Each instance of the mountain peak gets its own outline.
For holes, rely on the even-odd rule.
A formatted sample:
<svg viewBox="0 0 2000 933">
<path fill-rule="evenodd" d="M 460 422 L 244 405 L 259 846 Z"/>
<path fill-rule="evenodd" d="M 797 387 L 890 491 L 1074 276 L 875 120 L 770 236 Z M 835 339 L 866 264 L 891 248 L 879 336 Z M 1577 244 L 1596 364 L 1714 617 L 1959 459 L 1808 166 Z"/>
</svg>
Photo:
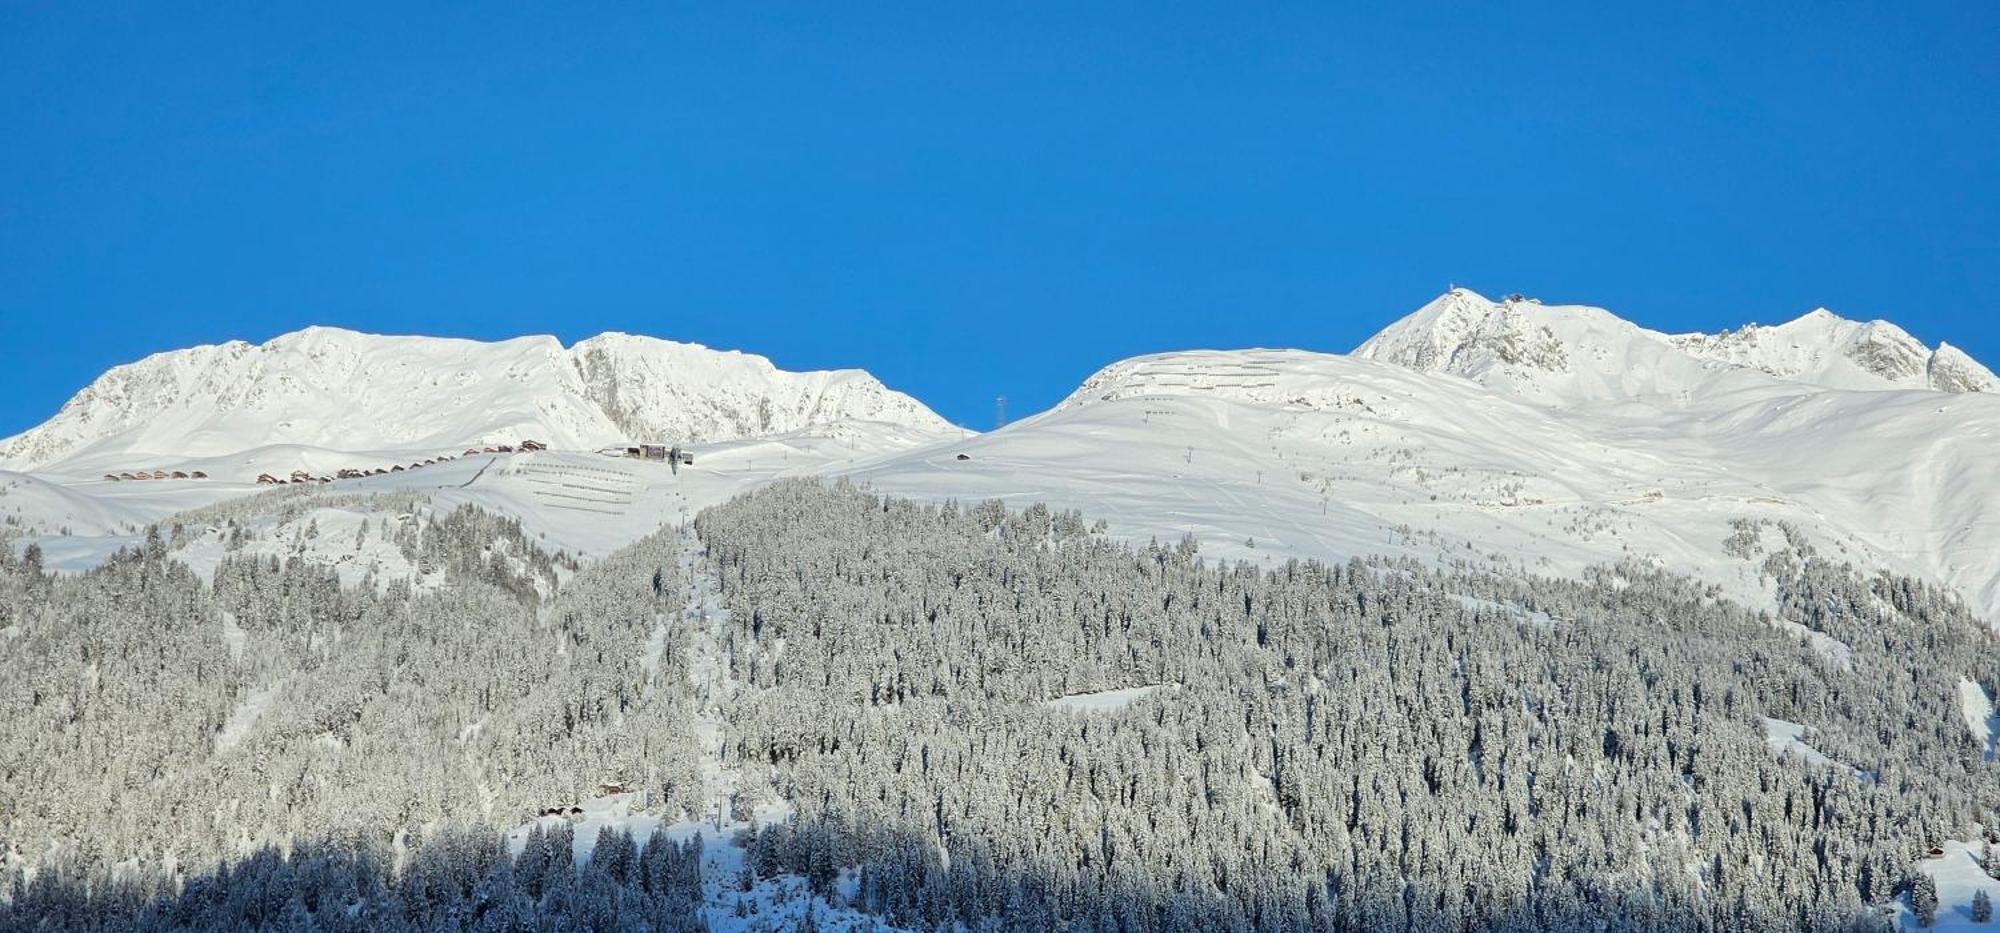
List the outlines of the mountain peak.
<svg viewBox="0 0 2000 933">
<path fill-rule="evenodd" d="M 1663 337 L 1598 308 L 1576 305 L 1548 305 L 1516 294 L 1498 303 L 1467 289 L 1453 289 L 1375 335 L 1356 349 L 1352 355 L 1420 371 L 1445 373 L 1527 394 L 1563 396 L 1629 394 L 1640 389 L 1629 382 L 1630 367 L 1616 361 L 1632 347 L 1648 345 Z"/>
<path fill-rule="evenodd" d="M 1992 373 L 1963 353 L 1943 345 L 1934 350 L 1893 322 L 1877 319 L 1864 322 L 1848 319 L 1820 306 L 1782 325 L 1767 327 L 1750 326 L 1714 334 L 1685 334 L 1672 339 L 1681 350 L 1699 358 L 1755 370 L 1778 378 L 1849 390 L 1915 389 L 1954 393 L 1993 391 L 1998 387 Z"/>
<path fill-rule="evenodd" d="M 1854 323 L 1847 319 L 1822 306 L 1816 307 L 1780 327 L 1821 325 L 1833 323 Z"/>
</svg>

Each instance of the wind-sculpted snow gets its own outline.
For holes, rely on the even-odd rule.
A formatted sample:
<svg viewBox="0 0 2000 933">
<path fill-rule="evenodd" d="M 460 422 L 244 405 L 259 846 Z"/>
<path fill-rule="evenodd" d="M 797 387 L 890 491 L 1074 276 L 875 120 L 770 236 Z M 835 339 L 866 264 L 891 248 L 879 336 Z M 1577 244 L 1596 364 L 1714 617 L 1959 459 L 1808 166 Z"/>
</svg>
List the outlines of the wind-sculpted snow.
<svg viewBox="0 0 2000 933">
<path fill-rule="evenodd" d="M 623 334 L 604 334 L 565 348 L 552 337 L 526 337 L 494 343 L 442 338 L 379 336 L 317 326 L 255 345 L 239 341 L 159 354 L 111 370 L 76 395 L 49 422 L 0 443 L 0 463 L 16 468 L 44 468 L 83 458 L 99 463 L 225 455 L 275 444 L 294 444 L 336 451 L 429 449 L 435 451 L 532 439 L 564 449 L 583 450 L 631 441 L 690 442 L 727 440 L 855 420 L 883 422 L 945 436 L 957 432 L 921 404 L 858 370 L 798 373 L 779 370 L 763 357 Z"/>
</svg>

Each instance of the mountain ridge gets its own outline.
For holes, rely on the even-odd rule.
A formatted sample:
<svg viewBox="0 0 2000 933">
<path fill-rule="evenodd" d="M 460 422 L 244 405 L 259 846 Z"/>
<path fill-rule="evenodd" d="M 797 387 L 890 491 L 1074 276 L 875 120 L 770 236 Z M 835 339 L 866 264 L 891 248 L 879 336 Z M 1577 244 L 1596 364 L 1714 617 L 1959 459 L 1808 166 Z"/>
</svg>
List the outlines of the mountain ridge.
<svg viewBox="0 0 2000 933">
<path fill-rule="evenodd" d="M 763 357 L 611 332 L 566 347 L 550 336 L 492 342 L 364 335 L 317 327 L 259 345 L 236 342 L 161 355 L 106 373 L 45 426 L 0 444 L 0 456 L 37 455 L 76 489 L 126 502 L 119 516 L 181 487 L 96 481 L 139 451 L 173 454 L 171 466 L 246 482 L 259 471 L 375 464 L 388 451 L 536 439 L 572 453 L 631 438 L 693 441 L 702 466 L 660 488 L 678 513 L 783 475 L 852 476 L 886 493 L 938 500 L 998 499 L 1082 509 L 1131 539 L 1194 537 L 1222 559 L 1397 555 L 1449 565 L 1478 556 L 1532 573 L 1583 574 L 1612 560 L 1644 559 L 1701 576 L 1754 605 L 1766 587 L 1757 565 L 1723 550 L 1740 523 L 1793 526 L 1832 551 L 1948 586 L 2000 626 L 2000 557 L 1982 544 L 2000 524 L 2000 487 L 1986 466 L 2000 456 L 2000 405 L 1989 370 L 1946 344 L 1930 349 L 1887 322 L 1852 322 L 1819 309 L 1784 324 L 1678 336 L 1644 328 L 1602 309 L 1487 298 L 1454 289 L 1392 324 L 1349 355 L 1296 350 L 1195 350 L 1135 357 L 1103 366 L 1054 408 L 972 437 L 858 369 L 786 374 Z M 531 508 L 502 470 L 464 494 L 500 509 Z M 475 480 L 477 465 L 428 471 L 407 482 L 427 488 Z M 196 453 L 255 449 L 266 453 L 202 461 Z M 663 506 L 630 512 L 633 523 L 669 515 Z"/>
<path fill-rule="evenodd" d="M 881 421 L 947 436 L 957 431 L 915 399 L 887 387 L 861 369 L 785 372 L 760 355 L 620 333 L 605 333 L 565 347 L 553 336 L 533 335 L 497 341 L 370 334 L 314 325 L 255 344 L 239 340 L 166 351 L 111 368 L 75 395 L 49 420 L 0 442 L 0 466 L 41 469 L 86 454 L 131 452 L 213 455 L 277 442 L 341 449 L 441 448 L 533 438 L 575 450 L 639 440 L 718 441 L 843 421 Z"/>
<path fill-rule="evenodd" d="M 1821 307 L 1780 325 L 1749 325 L 1719 332 L 1671 334 L 1643 327 L 1601 308 L 1583 305 L 1549 305 L 1516 296 L 1497 302 L 1464 288 L 1454 288 L 1380 331 L 1351 351 L 1355 357 L 1388 361 L 1417 371 L 1447 373 L 1519 394 L 1562 403 L 1730 390 L 1745 372 L 1836 390 L 1926 390 L 1957 394 L 2000 390 L 1994 373 L 1949 343 L 1932 349 L 1893 323 L 1851 321 Z"/>
</svg>

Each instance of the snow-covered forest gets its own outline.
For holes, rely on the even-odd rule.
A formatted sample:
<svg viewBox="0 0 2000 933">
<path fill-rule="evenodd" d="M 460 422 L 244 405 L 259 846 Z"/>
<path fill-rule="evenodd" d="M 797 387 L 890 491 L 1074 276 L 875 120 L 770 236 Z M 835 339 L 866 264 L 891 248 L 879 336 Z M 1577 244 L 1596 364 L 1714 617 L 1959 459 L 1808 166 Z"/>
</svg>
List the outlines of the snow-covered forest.
<svg viewBox="0 0 2000 933">
<path fill-rule="evenodd" d="M 1395 561 L 1216 566 L 1183 541 L 1129 549 L 1074 512 L 888 500 L 846 485 L 789 480 L 746 495 L 581 568 L 540 550 L 513 522 L 472 509 L 354 532 L 400 548 L 425 581 L 343 581 L 327 566 L 238 547 L 202 576 L 177 561 L 171 524 L 93 571 L 47 574 L 36 549 L 0 548 L 1 928 L 680 929 L 816 926 L 1049 930 L 1880 930 L 1937 897 L 1921 858 L 2000 824 L 2000 766 L 1962 711 L 1966 685 L 1995 697 L 2000 665 L 1991 634 L 1945 590 L 1831 562 L 1787 529 L 1744 524 L 1727 546 L 1766 577 L 1782 610 L 1753 613 L 1694 580 L 1635 565 L 1605 566 L 1583 581 L 1492 576 Z M 537 815 L 596 796 L 621 783 L 664 823 L 742 826 L 737 876 L 707 877 L 701 837 L 612 830 L 577 849 L 569 822 Z M 780 878 L 798 882 L 808 906 L 784 917 L 753 897 Z M 696 592 L 716 603 L 713 629 L 687 625 Z M 714 813 L 718 767 L 739 778 Z M 516 857 L 502 836 L 529 825 Z"/>
</svg>

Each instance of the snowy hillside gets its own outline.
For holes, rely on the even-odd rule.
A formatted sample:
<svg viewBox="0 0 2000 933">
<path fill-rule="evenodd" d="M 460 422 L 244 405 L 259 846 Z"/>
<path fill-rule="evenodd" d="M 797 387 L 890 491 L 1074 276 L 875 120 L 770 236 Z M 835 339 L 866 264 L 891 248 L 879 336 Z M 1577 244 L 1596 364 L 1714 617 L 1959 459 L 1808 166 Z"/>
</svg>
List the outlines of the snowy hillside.
<svg viewBox="0 0 2000 933">
<path fill-rule="evenodd" d="M 0 471 L 0 533 L 13 532 L 16 549 L 38 543 L 48 567 L 69 571 L 88 569 L 120 549 L 140 544 L 147 524 L 183 525 L 190 535 L 174 541 L 171 551 L 206 577 L 226 553 L 302 558 L 334 568 L 350 584 L 373 572 L 380 581 L 412 576 L 413 570 L 380 537 L 357 532 L 362 525 L 428 520 L 467 505 L 518 520 L 541 548 L 587 561 L 602 557 L 662 527 L 686 521 L 702 509 L 781 478 L 837 470 L 936 443 L 936 432 L 879 422 L 842 423 L 692 447 L 696 463 L 682 466 L 574 451 L 464 455 L 425 466 L 329 482 L 262 486 L 244 480 L 262 471 L 284 476 L 297 469 L 325 476 L 344 466 L 379 467 L 421 456 L 407 451 L 345 452 L 278 444 L 181 464 L 216 476 L 207 481 L 116 481 L 89 475 L 57 475 Z M 251 540 L 225 544 L 224 520 L 241 523 Z"/>
<path fill-rule="evenodd" d="M 1135 358 L 1100 370 L 1054 410 L 993 433 L 854 470 L 881 491 L 935 498 L 1001 498 L 1081 509 L 1131 539 L 1197 537 L 1211 555 L 1268 559 L 1394 554 L 1566 574 L 1629 556 L 1692 572 L 1755 604 L 1763 592 L 1753 547 L 1724 550 L 1738 520 L 1790 524 L 1859 565 L 1896 570 L 1952 586 L 1991 621 L 2000 622 L 2000 555 L 1989 543 L 2000 522 L 2000 483 L 1987 465 L 2000 458 L 2000 397 L 1977 392 L 1891 391 L 1948 364 L 1959 387 L 1992 377 L 1953 352 L 1926 353 L 1921 367 L 1891 366 L 1860 350 L 1902 333 L 1887 325 L 1853 325 L 1816 313 L 1793 325 L 1716 338 L 1670 337 L 1636 327 L 1602 310 L 1491 302 L 1459 290 L 1439 298 L 1346 356 L 1290 350 L 1198 351 Z"/>
<path fill-rule="evenodd" d="M 88 466 L 85 472 L 150 466 L 152 460 L 221 456 L 281 443 L 335 451 L 436 450 L 533 438 L 562 449 L 582 450 L 629 441 L 720 441 L 859 419 L 943 434 L 957 432 L 924 406 L 858 370 L 795 373 L 779 370 L 763 357 L 623 334 L 604 334 L 565 348 L 552 337 L 526 337 L 493 343 L 441 338 L 378 336 L 316 326 L 255 345 L 239 341 L 164 353 L 112 369 L 72 398 L 50 421 L 0 443 L 0 465 L 19 470 Z"/>
</svg>

